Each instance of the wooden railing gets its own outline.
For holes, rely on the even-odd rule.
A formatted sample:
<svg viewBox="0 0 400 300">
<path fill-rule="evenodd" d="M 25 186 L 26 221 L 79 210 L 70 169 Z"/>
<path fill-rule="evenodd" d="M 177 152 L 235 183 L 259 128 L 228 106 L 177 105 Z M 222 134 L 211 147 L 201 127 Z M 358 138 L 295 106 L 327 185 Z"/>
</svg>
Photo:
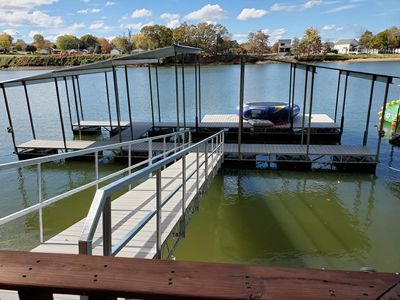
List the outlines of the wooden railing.
<svg viewBox="0 0 400 300">
<path fill-rule="evenodd" d="M 121 297 L 148 299 L 164 298 L 169 299 L 398 299 L 400 294 L 400 276 L 392 273 L 374 273 L 347 271 L 337 271 L 302 269 L 276 268 L 249 265 L 200 263 L 159 260 L 77 255 L 55 254 L 5 251 L 0 253 L 0 289 L 17 290 L 21 299 L 53 299 L 53 293 L 85 295 L 92 299 L 114 299 Z"/>
</svg>

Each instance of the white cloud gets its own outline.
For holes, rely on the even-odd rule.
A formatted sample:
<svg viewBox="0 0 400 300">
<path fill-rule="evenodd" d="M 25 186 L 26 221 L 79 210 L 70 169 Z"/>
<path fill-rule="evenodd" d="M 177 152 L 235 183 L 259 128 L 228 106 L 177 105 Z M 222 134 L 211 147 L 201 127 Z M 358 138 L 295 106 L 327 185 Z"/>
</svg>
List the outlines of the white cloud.
<svg viewBox="0 0 400 300">
<path fill-rule="evenodd" d="M 245 20 L 253 18 L 259 18 L 264 16 L 269 13 L 268 12 L 267 10 L 262 9 L 248 8 L 244 8 L 237 17 L 238 20 Z"/>
<path fill-rule="evenodd" d="M 105 5 L 107 7 L 115 5 L 116 3 L 111 1 L 107 1 Z"/>
<path fill-rule="evenodd" d="M 21 25 L 27 26 L 28 25 L 36 25 L 42 27 L 47 27 L 58 26 L 62 24 L 62 18 L 58 16 L 51 16 L 41 11 L 36 10 L 31 13 L 27 11 L 20 10 L 8 11 L 4 11 L 0 10 L 0 24 Z"/>
<path fill-rule="evenodd" d="M 344 27 L 337 27 L 336 30 L 337 32 L 340 31 L 344 30 Z"/>
<path fill-rule="evenodd" d="M 163 13 L 160 17 L 160 19 L 167 21 L 167 22 L 166 26 L 170 28 L 175 28 L 179 26 L 180 24 L 180 16 L 179 14 L 167 13 Z"/>
<path fill-rule="evenodd" d="M 43 31 L 30 31 L 28 35 L 30 38 L 33 38 L 35 34 L 39 34 L 43 35 Z"/>
<path fill-rule="evenodd" d="M 345 5 L 337 7 L 327 11 L 326 13 L 331 13 L 340 12 L 346 10 L 352 9 L 356 7 L 358 5 L 352 4 L 348 4 L 350 5 Z"/>
<path fill-rule="evenodd" d="M 140 23 L 133 23 L 121 24 L 120 27 L 121 28 L 125 29 L 140 30 L 144 27 L 147 26 L 152 26 L 156 24 L 154 22 L 144 23 L 138 22 Z"/>
<path fill-rule="evenodd" d="M 138 18 L 151 17 L 152 15 L 152 11 L 144 8 L 140 9 L 137 9 L 132 13 L 131 17 L 134 18 Z"/>
<path fill-rule="evenodd" d="M 322 30 L 328 31 L 332 30 L 337 26 L 333 24 L 329 24 L 324 26 L 323 26 Z"/>
<path fill-rule="evenodd" d="M 303 7 L 307 9 L 312 8 L 321 4 L 322 2 L 322 0 L 311 0 L 307 1 L 303 6 L 305 6 Z"/>
<path fill-rule="evenodd" d="M 89 27 L 89 29 L 94 30 L 106 30 L 110 29 L 110 27 L 105 25 L 105 23 L 100 21 L 95 21 L 97 22 L 93 22 Z"/>
<path fill-rule="evenodd" d="M 20 32 L 16 31 L 18 30 L 12 29 L 6 29 L 4 30 L 3 31 L 3 32 L 13 37 L 13 38 L 17 37 L 21 35 Z"/>
<path fill-rule="evenodd" d="M 30 9 L 37 6 L 53 4 L 54 3 L 59 1 L 57 0 L 19 0 L 7 1 L 2 0 L 1 2 L 0 0 L 0 8 L 7 9 L 19 9 L 21 8 Z"/>
<path fill-rule="evenodd" d="M 297 7 L 294 5 L 284 5 L 284 4 L 282 5 L 278 3 L 276 3 L 272 5 L 270 9 L 272 11 L 278 12 L 281 11 L 285 11 L 287 12 L 292 11 Z"/>
<path fill-rule="evenodd" d="M 73 31 L 87 27 L 82 23 L 75 23 L 71 25 L 68 28 L 68 29 Z"/>
<path fill-rule="evenodd" d="M 248 39 L 248 33 L 237 33 L 233 35 L 233 39 L 237 40 L 239 44 L 240 43 L 243 43 L 247 41 Z"/>
<path fill-rule="evenodd" d="M 96 13 L 102 12 L 100 11 L 102 10 L 98 8 L 95 8 L 91 9 L 86 9 L 78 10 L 77 13 L 80 14 Z"/>
<path fill-rule="evenodd" d="M 287 32 L 288 31 L 284 28 L 278 28 L 273 30 L 267 29 L 263 29 L 262 32 L 263 32 L 268 35 L 269 35 L 269 39 L 271 43 L 275 43 L 277 40 L 282 39 Z"/>
<path fill-rule="evenodd" d="M 210 22 L 217 21 L 226 17 L 227 13 L 219 6 L 221 5 L 215 4 L 216 5 L 207 4 L 198 10 L 192 12 L 188 14 L 183 18 L 186 20 L 196 20 L 204 22 Z"/>
</svg>

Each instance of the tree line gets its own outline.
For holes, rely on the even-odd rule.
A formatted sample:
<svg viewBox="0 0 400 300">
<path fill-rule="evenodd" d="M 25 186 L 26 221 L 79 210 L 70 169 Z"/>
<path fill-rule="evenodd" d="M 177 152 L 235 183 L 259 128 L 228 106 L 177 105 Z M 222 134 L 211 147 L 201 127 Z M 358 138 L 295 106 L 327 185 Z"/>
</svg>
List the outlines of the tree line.
<svg viewBox="0 0 400 300">
<path fill-rule="evenodd" d="M 226 27 L 220 24 L 200 23 L 194 26 L 184 23 L 177 27 L 172 29 L 163 25 L 144 26 L 138 34 L 131 34 L 131 28 L 126 33 L 109 40 L 103 37 L 97 37 L 91 34 L 86 34 L 80 37 L 68 34 L 57 36 L 55 43 L 45 39 L 41 34 L 34 34 L 33 43 L 28 44 L 20 38 L 14 41 L 12 36 L 6 33 L 0 34 L 0 48 L 4 53 L 13 50 L 19 51 L 34 52 L 51 48 L 65 51 L 73 49 L 78 50 L 87 50 L 91 53 L 106 54 L 115 48 L 125 53 L 130 53 L 135 49 L 149 50 L 169 46 L 175 43 L 202 48 L 205 55 L 216 56 L 222 54 L 233 53 L 237 54 L 246 53 L 261 55 L 273 52 L 278 52 L 279 44 L 270 45 L 270 36 L 261 30 L 248 34 L 248 41 L 240 44 L 234 40 Z M 316 28 L 307 28 L 302 38 L 294 38 L 292 42 L 292 53 L 296 56 L 308 56 L 332 51 L 333 43 L 322 43 L 320 34 Z M 400 28 L 392 27 L 374 35 L 369 31 L 365 31 L 359 38 L 359 44 L 364 47 L 377 49 L 400 48 Z"/>
</svg>

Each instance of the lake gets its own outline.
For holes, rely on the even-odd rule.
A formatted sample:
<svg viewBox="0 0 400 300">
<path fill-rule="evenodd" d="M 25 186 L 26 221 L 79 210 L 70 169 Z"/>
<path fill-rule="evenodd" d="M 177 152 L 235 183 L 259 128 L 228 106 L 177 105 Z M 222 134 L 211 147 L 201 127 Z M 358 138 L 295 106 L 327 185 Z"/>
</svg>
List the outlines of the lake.
<svg viewBox="0 0 400 300">
<path fill-rule="evenodd" d="M 223 169 L 216 177 L 189 225 L 186 237 L 180 244 L 175 254 L 176 259 L 202 261 L 248 263 L 297 267 L 357 269 L 369 265 L 381 271 L 400 271 L 400 261 L 397 254 L 400 245 L 400 237 L 398 233 L 400 209 L 400 173 L 390 168 L 400 169 L 399 149 L 391 146 L 385 138 L 382 144 L 381 161 L 375 175 L 333 173 L 325 171 L 297 172 L 270 170 L 237 170 Z M 202 114 L 221 113 L 235 113 L 239 100 L 239 66 L 202 66 Z M 288 101 L 288 65 L 269 64 L 265 65 L 250 65 L 246 66 L 245 101 Z M 35 169 L 25 168 L 1 173 L 0 217 L 37 202 Z M 62 139 L 53 83 L 29 87 L 37 138 Z M 370 82 L 361 78 L 350 78 L 344 128 L 343 143 L 361 144 L 363 135 L 368 104 Z M 85 216 L 95 190 L 88 190 L 47 208 L 44 213 L 45 234 L 48 238 Z M 94 165 L 83 162 L 62 164 L 44 166 L 43 177 L 44 194 L 48 197 L 93 179 Z M 0 249 L 30 249 L 38 244 L 37 214 L 33 214 L 0 227 Z M 85 119 L 108 120 L 107 107 L 104 89 L 104 74 L 83 76 L 80 80 Z M 130 90 L 133 101 L 133 120 L 144 121 L 151 120 L 147 69 L 129 68 Z M 336 95 L 337 73 L 320 69 L 316 75 L 313 112 L 327 114 L 333 118 Z M 18 144 L 30 140 L 31 135 L 23 88 L 11 88 L 8 92 Z M 175 97 L 173 69 L 168 67 L 159 67 L 162 121 L 175 121 Z M 367 62 L 363 63 L 337 63 L 328 65 L 342 68 L 400 76 L 400 62 Z M 0 163 L 16 160 L 7 126 L 4 103 L 0 100 Z M 369 145 L 376 146 L 377 136 L 375 127 L 382 102 L 384 84 L 377 82 L 369 131 Z M 192 69 L 187 67 L 187 120 L 193 120 L 195 113 Z M 0 71 L 0 80 L 36 74 L 44 71 Z M 295 101 L 301 106 L 304 71 L 297 70 Z M 122 75 L 119 71 L 120 89 L 123 119 L 127 120 L 128 116 Z M 99 165 L 101 174 L 107 174 L 121 166 L 104 164 Z M 400 89 L 396 86 L 391 86 L 389 100 L 400 99 Z M 67 106 L 64 100 L 62 109 L 66 128 L 70 128 Z M 67 130 L 69 140 L 73 138 L 71 131 Z M 65 97 L 65 90 L 61 88 L 61 97 Z"/>
</svg>

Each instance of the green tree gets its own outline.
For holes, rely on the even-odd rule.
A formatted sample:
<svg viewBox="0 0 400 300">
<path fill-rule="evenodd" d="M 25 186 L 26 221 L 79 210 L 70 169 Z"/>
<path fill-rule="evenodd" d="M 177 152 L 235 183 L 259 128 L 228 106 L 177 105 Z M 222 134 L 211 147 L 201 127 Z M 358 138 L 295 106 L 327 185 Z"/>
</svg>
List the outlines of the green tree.
<svg viewBox="0 0 400 300">
<path fill-rule="evenodd" d="M 17 51 L 21 51 L 26 50 L 27 46 L 27 44 L 23 41 L 25 40 L 19 39 L 18 38 L 14 44 L 14 46 Z"/>
<path fill-rule="evenodd" d="M 389 43 L 389 39 L 387 30 L 380 32 L 374 36 L 374 37 L 371 43 L 371 48 L 376 49 L 388 49 Z"/>
<path fill-rule="evenodd" d="M 36 48 L 40 50 L 41 49 L 42 49 L 44 43 L 44 39 L 43 35 L 39 34 L 35 34 L 33 37 L 33 44 Z"/>
<path fill-rule="evenodd" d="M 140 33 L 139 34 L 133 35 L 132 38 L 132 43 L 133 43 L 135 48 L 139 48 L 141 49 L 148 50 L 149 48 L 149 44 L 148 40 L 144 34 Z"/>
<path fill-rule="evenodd" d="M 153 49 L 160 48 L 172 45 L 173 43 L 173 33 L 171 29 L 165 26 L 161 25 L 154 25 L 152 26 L 146 26 L 141 29 L 141 33 L 144 35 L 148 42 L 148 49 Z"/>
<path fill-rule="evenodd" d="M 372 41 L 374 37 L 372 32 L 367 30 L 359 37 L 359 45 L 365 48 L 370 49 L 372 44 Z"/>
<path fill-rule="evenodd" d="M 250 46 L 251 52 L 252 52 L 261 56 L 265 53 L 269 51 L 269 36 L 259 29 L 257 32 L 249 34 L 248 39 Z"/>
<path fill-rule="evenodd" d="M 111 44 L 116 48 L 120 50 L 121 50 L 126 53 L 129 52 L 130 46 L 130 42 L 129 42 L 127 37 L 125 36 L 118 36 L 111 40 Z"/>
<path fill-rule="evenodd" d="M 57 37 L 56 41 L 56 45 L 59 49 L 64 50 L 78 49 L 79 47 L 80 41 L 76 36 L 65 34 L 67 35 L 62 35 Z"/>
<path fill-rule="evenodd" d="M 386 30 L 387 31 L 388 41 L 388 47 L 391 48 L 400 48 L 400 28 L 394 26 Z"/>
<path fill-rule="evenodd" d="M 26 50 L 26 51 L 32 53 L 36 52 L 37 48 L 33 45 L 27 45 Z"/>
<path fill-rule="evenodd" d="M 0 33 L 0 49 L 2 49 L 8 52 L 12 43 L 13 38 L 12 37 L 12 36 L 6 33 L 2 33 L 1 35 Z"/>
<path fill-rule="evenodd" d="M 182 44 L 195 47 L 198 46 L 196 43 L 195 39 L 197 31 L 197 27 L 194 25 L 188 25 L 186 22 L 184 23 L 174 29 L 173 30 L 173 41 L 176 43 Z"/>
<path fill-rule="evenodd" d="M 94 49 L 98 44 L 98 38 L 90 34 L 86 34 L 80 37 L 81 47 L 84 49 L 90 49 L 90 48 Z"/>
</svg>

